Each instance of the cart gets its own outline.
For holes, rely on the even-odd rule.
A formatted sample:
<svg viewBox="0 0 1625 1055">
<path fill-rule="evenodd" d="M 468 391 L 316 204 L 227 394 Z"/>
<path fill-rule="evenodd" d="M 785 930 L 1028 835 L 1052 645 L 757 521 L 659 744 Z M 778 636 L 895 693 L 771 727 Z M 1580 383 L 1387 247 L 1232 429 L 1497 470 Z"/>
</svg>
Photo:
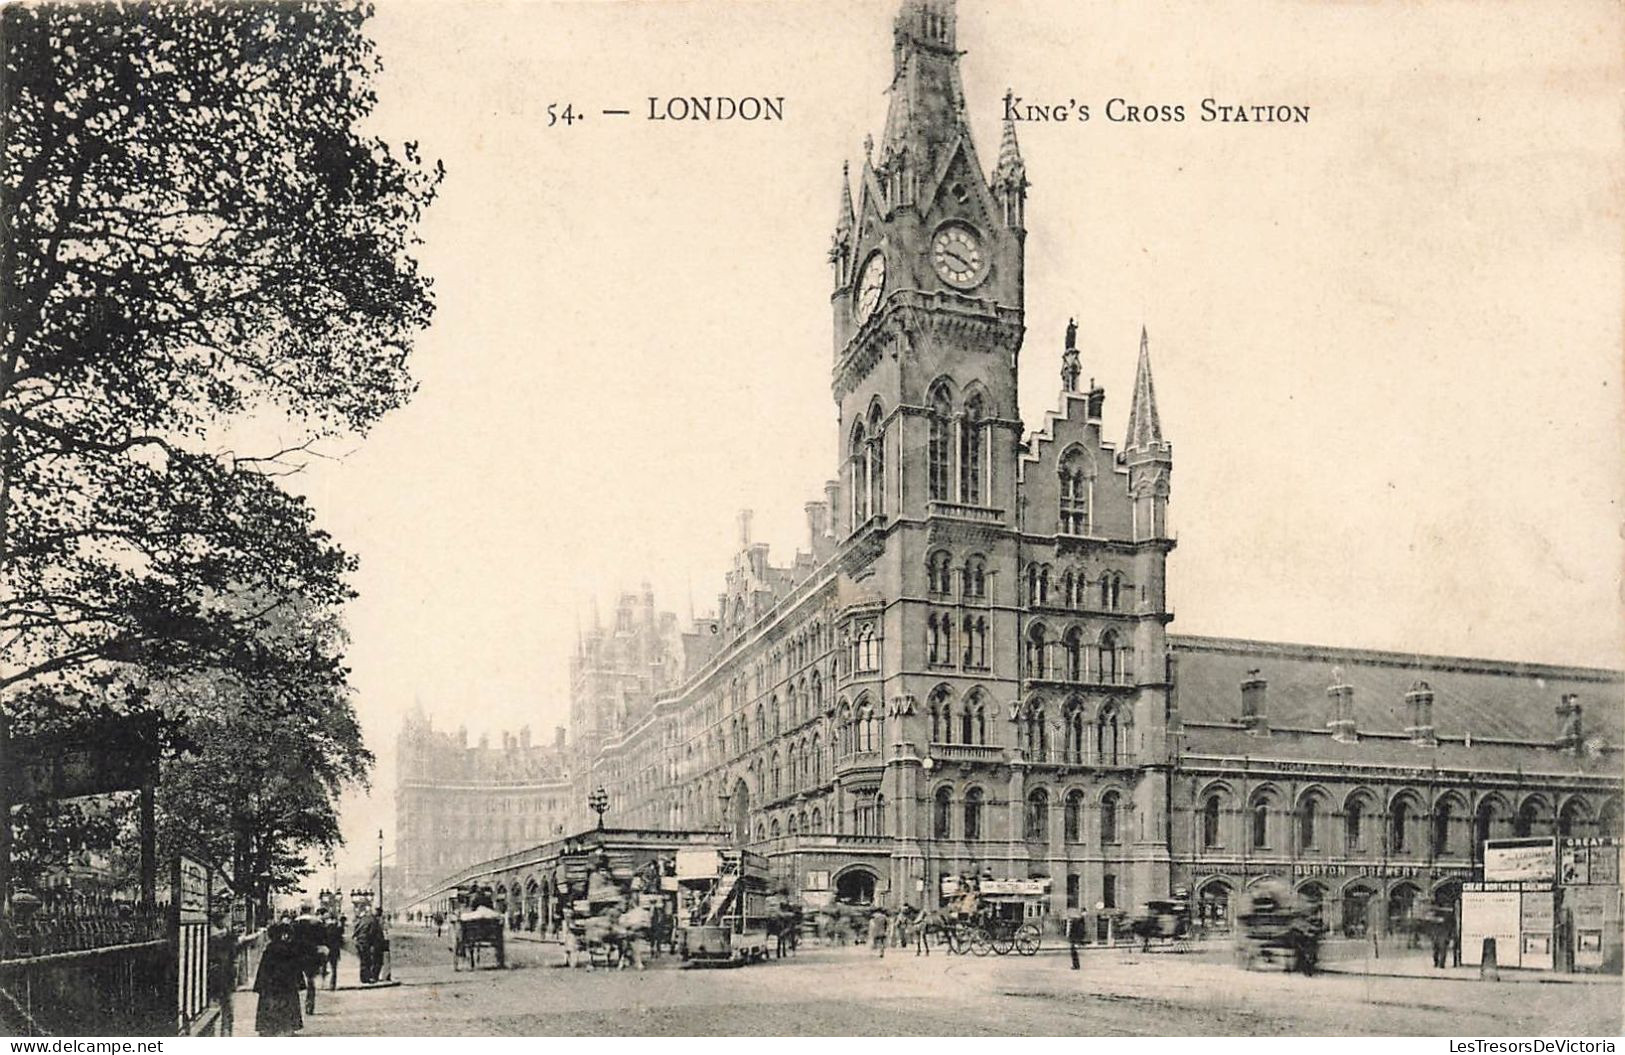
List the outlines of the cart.
<svg viewBox="0 0 1625 1055">
<path fill-rule="evenodd" d="M 1026 956 L 1036 955 L 1042 945 L 1042 934 L 1037 924 L 1028 920 L 1028 905 L 1037 903 L 1042 894 L 1037 891 L 998 891 L 993 892 L 971 891 L 963 894 L 945 916 L 946 924 L 944 929 L 947 947 L 951 953 L 986 956 L 989 952 L 1002 956 L 1014 951 Z"/>
<path fill-rule="evenodd" d="M 1131 933 L 1140 941 L 1142 951 L 1149 951 L 1153 942 L 1165 943 L 1177 952 L 1188 952 L 1193 946 L 1194 929 L 1192 923 L 1190 903 L 1187 899 L 1177 897 L 1172 899 L 1155 899 L 1146 902 L 1129 924 Z"/>
<path fill-rule="evenodd" d="M 454 898 L 452 921 L 454 943 L 452 947 L 454 972 L 466 965 L 470 970 L 479 969 L 481 962 L 481 949 L 494 953 L 497 968 L 505 968 L 505 928 L 503 916 L 494 909 L 480 891 L 459 889 Z"/>
<path fill-rule="evenodd" d="M 1258 885 L 1244 895 L 1237 915 L 1236 958 L 1238 965 L 1248 970 L 1268 966 L 1310 974 L 1315 971 L 1324 926 L 1318 914 L 1299 896 L 1279 882 L 1269 881 Z"/>
</svg>

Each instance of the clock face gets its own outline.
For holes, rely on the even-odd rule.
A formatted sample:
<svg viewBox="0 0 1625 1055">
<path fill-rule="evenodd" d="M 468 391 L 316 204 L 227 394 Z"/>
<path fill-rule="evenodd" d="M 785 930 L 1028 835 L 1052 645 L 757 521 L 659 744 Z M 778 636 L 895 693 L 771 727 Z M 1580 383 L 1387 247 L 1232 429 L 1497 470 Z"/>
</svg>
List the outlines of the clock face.
<svg viewBox="0 0 1625 1055">
<path fill-rule="evenodd" d="M 865 320 L 875 311 L 879 304 L 885 287 L 886 267 L 884 254 L 876 250 L 867 260 L 863 268 L 858 285 L 857 300 L 857 313 L 860 320 Z"/>
<path fill-rule="evenodd" d="M 987 271 L 985 258 L 978 235 L 971 228 L 957 224 L 952 224 L 939 229 L 932 243 L 932 262 L 939 276 L 946 282 L 959 288 L 970 288 L 981 282 Z"/>
</svg>

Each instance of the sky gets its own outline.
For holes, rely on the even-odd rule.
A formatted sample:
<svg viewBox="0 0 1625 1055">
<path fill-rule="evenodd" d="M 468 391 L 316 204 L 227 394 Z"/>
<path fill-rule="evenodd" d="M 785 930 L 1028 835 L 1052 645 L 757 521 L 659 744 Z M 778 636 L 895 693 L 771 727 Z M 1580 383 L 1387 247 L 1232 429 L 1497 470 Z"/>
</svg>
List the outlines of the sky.
<svg viewBox="0 0 1625 1055">
<path fill-rule="evenodd" d="M 1620 667 L 1622 144 L 1625 18 L 1614 3 L 1104 3 L 960 0 L 959 36 L 971 128 L 985 169 L 996 160 L 1004 91 L 1030 102 L 1087 104 L 1091 119 L 1019 125 L 1029 179 L 1026 321 L 1019 410 L 1031 431 L 1057 406 L 1063 328 L 1076 315 L 1085 373 L 1107 389 L 1107 435 L 1122 433 L 1141 325 L 1148 328 L 1163 430 L 1174 446 L 1170 590 L 1174 632 Z M 375 860 L 379 827 L 393 851 L 394 736 L 415 701 L 442 727 L 492 736 L 528 723 L 540 739 L 567 718 L 567 663 L 578 629 L 644 580 L 680 616 L 714 606 L 742 507 L 781 563 L 806 544 L 803 506 L 836 470 L 828 249 L 842 169 L 884 121 L 894 0 L 488 3 L 380 0 L 371 26 L 384 64 L 371 131 L 445 161 L 447 179 L 420 232 L 439 311 L 413 354 L 417 399 L 304 479 L 324 526 L 362 560 L 349 622 L 357 708 L 378 761 L 373 794 L 345 801 L 346 869 Z M 783 96 L 783 122 L 649 122 L 649 96 Z M 1202 123 L 1201 101 L 1309 106 L 1307 124 Z M 1107 121 L 1125 105 L 1185 107 L 1183 123 Z M 548 126 L 549 105 L 589 116 Z"/>
</svg>

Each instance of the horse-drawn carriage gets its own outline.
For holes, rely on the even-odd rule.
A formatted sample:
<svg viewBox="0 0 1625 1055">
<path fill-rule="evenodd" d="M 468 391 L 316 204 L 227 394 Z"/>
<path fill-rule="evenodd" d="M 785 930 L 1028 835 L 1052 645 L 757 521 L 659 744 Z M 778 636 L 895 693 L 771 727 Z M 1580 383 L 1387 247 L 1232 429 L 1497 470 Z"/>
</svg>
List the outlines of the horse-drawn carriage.
<svg viewBox="0 0 1625 1055">
<path fill-rule="evenodd" d="M 1036 955 L 1042 944 L 1040 927 L 1030 920 L 1029 906 L 1038 903 L 1045 893 L 1036 885 L 1041 881 L 1007 882 L 984 881 L 981 888 L 963 891 L 943 911 L 923 917 L 920 922 L 922 942 L 940 941 L 954 954 L 1006 955 L 1012 951 L 1028 956 Z"/>
<path fill-rule="evenodd" d="M 479 887 L 459 887 L 455 894 L 451 916 L 454 942 L 452 947 L 454 971 L 459 970 L 465 965 L 472 970 L 480 966 L 482 949 L 492 953 L 498 968 L 505 968 L 505 933 L 503 915 L 495 910 L 489 891 Z"/>
<path fill-rule="evenodd" d="M 1256 885 L 1244 895 L 1237 914 L 1236 955 L 1238 965 L 1249 970 L 1261 964 L 1283 967 L 1308 974 L 1313 972 L 1318 961 L 1319 947 L 1326 928 L 1315 908 L 1279 881 L 1268 880 Z"/>
<path fill-rule="evenodd" d="M 1130 933 L 1141 942 L 1142 951 L 1149 951 L 1153 942 L 1165 942 L 1177 953 L 1191 950 L 1195 934 L 1189 899 L 1177 896 L 1171 899 L 1155 899 L 1145 902 L 1139 913 L 1129 921 Z"/>
</svg>

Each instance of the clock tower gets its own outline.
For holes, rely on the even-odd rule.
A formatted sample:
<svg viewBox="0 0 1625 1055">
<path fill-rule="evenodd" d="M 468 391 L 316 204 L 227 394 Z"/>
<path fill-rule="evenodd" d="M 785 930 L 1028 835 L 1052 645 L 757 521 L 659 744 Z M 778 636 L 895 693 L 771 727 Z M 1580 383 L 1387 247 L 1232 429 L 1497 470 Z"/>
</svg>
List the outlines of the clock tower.
<svg viewBox="0 0 1625 1055">
<path fill-rule="evenodd" d="M 1011 123 L 1006 123 L 997 163 L 990 177 L 981 166 L 969 129 L 957 47 L 954 0 L 903 0 L 893 31 L 893 72 L 886 126 L 879 144 L 867 138 L 855 188 L 845 167 L 832 249 L 834 360 L 832 388 L 840 413 L 845 509 L 836 510 L 836 523 L 854 531 L 876 516 L 924 518 L 960 505 L 986 511 L 980 518 L 1011 524 L 1020 423 L 1017 412 L 1017 361 L 1023 334 L 1023 267 L 1025 171 Z"/>
</svg>

